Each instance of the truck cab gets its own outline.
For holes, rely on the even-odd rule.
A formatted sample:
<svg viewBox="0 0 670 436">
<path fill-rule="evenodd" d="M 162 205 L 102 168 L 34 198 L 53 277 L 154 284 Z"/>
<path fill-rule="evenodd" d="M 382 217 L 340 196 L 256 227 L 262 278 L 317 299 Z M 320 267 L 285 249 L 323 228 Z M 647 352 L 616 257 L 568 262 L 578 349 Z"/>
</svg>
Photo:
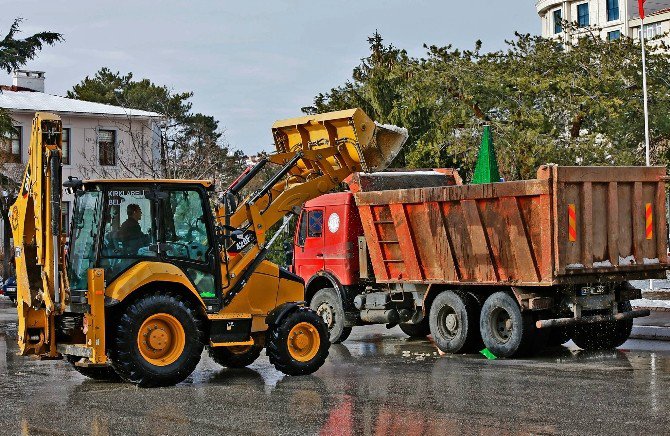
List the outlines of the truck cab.
<svg viewBox="0 0 670 436">
<path fill-rule="evenodd" d="M 317 290 L 315 286 L 309 287 L 311 281 L 317 280 L 321 277 L 327 277 L 335 281 L 338 287 L 347 286 L 359 286 L 358 238 L 364 234 L 358 212 L 351 192 L 344 192 L 324 195 L 306 203 L 299 220 L 296 234 L 294 238 L 294 260 L 295 272 L 306 280 L 308 288 L 306 296 L 309 300 Z"/>
<path fill-rule="evenodd" d="M 315 309 L 330 328 L 332 342 L 341 342 L 350 334 L 352 325 L 357 324 L 357 312 L 353 304 L 353 300 L 365 286 L 360 277 L 358 242 L 363 233 L 360 216 L 351 192 L 341 192 L 323 195 L 306 203 L 299 217 L 293 243 L 293 271 L 305 280 L 305 301 L 316 304 Z"/>
</svg>

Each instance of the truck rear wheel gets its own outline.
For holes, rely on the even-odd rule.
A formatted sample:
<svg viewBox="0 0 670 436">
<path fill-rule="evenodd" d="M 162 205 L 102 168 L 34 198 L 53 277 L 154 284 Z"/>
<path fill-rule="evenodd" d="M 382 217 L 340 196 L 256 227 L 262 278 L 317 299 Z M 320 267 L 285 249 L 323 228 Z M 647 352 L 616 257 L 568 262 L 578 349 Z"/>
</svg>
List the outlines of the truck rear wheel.
<svg viewBox="0 0 670 436">
<path fill-rule="evenodd" d="M 315 294 L 310 303 L 310 308 L 316 312 L 323 320 L 329 329 L 331 343 L 340 343 L 347 339 L 353 328 L 345 326 L 345 315 L 342 303 L 337 292 L 334 288 L 325 288 L 320 290 Z"/>
<path fill-rule="evenodd" d="M 114 337 L 110 348 L 112 365 L 118 374 L 125 380 L 144 387 L 171 386 L 182 381 L 192 373 L 199 361 L 204 345 L 202 323 L 195 309 L 178 294 L 162 293 L 145 296 L 129 304 L 120 316 L 115 328 Z"/>
<path fill-rule="evenodd" d="M 485 346 L 497 357 L 509 357 L 517 355 L 528 354 L 536 348 L 541 348 L 539 339 L 544 336 L 536 329 L 531 313 L 523 313 L 516 300 L 510 295 L 505 292 L 496 292 L 487 298 L 481 310 L 480 325 L 481 336 Z"/>
<path fill-rule="evenodd" d="M 255 345 L 243 346 L 221 347 L 210 347 L 208 354 L 215 362 L 222 366 L 230 368 L 243 368 L 253 363 L 260 355 L 262 351 L 262 347 Z"/>
<path fill-rule="evenodd" d="M 601 350 L 612 349 L 620 346 L 627 341 L 631 333 L 633 324 L 633 320 L 628 320 L 576 325 L 573 329 L 571 337 L 574 343 L 581 348 L 587 350 Z M 629 301 L 618 303 L 618 310 L 622 312 L 632 311 L 632 307 Z"/>
<path fill-rule="evenodd" d="M 431 306 L 429 318 L 430 331 L 438 348 L 445 353 L 473 352 L 480 340 L 478 328 L 479 308 L 475 299 L 469 294 L 456 291 L 444 291 L 435 298 Z"/>
<path fill-rule="evenodd" d="M 289 375 L 305 375 L 313 373 L 322 366 L 327 356 L 330 343 L 328 337 L 328 328 L 322 319 L 312 309 L 301 307 L 294 312 L 288 315 L 277 324 L 270 327 L 268 334 L 268 341 L 266 352 L 271 363 L 280 371 Z"/>
</svg>

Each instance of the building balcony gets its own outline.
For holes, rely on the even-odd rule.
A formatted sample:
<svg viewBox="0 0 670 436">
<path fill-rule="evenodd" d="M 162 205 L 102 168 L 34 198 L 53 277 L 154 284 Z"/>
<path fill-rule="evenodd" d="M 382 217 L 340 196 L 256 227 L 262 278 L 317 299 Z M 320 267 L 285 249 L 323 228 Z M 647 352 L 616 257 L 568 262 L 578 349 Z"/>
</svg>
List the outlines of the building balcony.
<svg viewBox="0 0 670 436">
<path fill-rule="evenodd" d="M 538 0 L 536 3 L 536 9 L 539 15 L 543 15 L 550 9 L 561 6 L 563 2 L 563 0 Z"/>
</svg>

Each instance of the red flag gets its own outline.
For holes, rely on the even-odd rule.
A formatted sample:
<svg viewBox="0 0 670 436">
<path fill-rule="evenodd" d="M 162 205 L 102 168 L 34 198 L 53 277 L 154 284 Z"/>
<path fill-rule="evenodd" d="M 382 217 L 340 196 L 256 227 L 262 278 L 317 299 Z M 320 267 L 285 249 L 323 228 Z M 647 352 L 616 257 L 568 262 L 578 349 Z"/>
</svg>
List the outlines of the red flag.
<svg viewBox="0 0 670 436">
<path fill-rule="evenodd" d="M 638 5 L 640 18 L 643 19 L 645 18 L 644 4 L 646 0 L 638 0 Z"/>
</svg>

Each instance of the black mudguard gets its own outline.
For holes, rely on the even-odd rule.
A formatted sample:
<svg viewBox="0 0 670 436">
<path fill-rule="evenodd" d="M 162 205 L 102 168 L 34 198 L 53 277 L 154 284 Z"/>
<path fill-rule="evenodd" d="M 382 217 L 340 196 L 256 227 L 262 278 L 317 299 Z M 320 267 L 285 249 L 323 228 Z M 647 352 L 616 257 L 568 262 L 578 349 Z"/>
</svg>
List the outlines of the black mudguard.
<svg viewBox="0 0 670 436">
<path fill-rule="evenodd" d="M 276 307 L 267 315 L 266 320 L 266 324 L 270 326 L 279 324 L 285 317 L 289 315 L 295 311 L 299 308 L 304 306 L 306 304 L 303 302 L 287 302 Z"/>
</svg>

